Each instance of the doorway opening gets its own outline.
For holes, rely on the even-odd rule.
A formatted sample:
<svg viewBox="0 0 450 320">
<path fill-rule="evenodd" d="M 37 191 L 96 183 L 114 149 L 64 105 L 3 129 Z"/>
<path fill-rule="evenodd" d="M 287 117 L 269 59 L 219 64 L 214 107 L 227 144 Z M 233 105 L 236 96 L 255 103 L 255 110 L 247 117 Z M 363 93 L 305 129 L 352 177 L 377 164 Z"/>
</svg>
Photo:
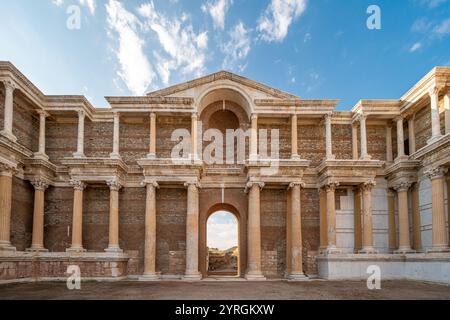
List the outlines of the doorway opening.
<svg viewBox="0 0 450 320">
<path fill-rule="evenodd" d="M 217 211 L 210 215 L 207 221 L 207 244 L 206 269 L 209 276 L 239 277 L 240 273 L 239 232 L 239 222 L 237 218 L 233 213 L 226 211 Z"/>
</svg>

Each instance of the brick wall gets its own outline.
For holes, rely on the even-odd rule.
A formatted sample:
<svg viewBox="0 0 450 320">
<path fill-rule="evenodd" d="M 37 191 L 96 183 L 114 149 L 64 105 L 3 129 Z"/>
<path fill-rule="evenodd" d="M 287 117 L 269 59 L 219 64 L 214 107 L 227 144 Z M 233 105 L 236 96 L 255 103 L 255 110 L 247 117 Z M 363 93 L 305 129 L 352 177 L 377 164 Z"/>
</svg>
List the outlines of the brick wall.
<svg viewBox="0 0 450 320">
<path fill-rule="evenodd" d="M 31 104 L 25 98 L 21 92 L 17 89 L 14 93 L 14 103 L 13 130 L 13 134 L 17 137 L 17 141 L 24 146 L 30 150 L 34 152 L 38 150 L 39 124 L 39 119 L 38 115 L 34 110 Z"/>
<path fill-rule="evenodd" d="M 120 128 L 120 153 L 124 161 L 129 164 L 136 164 L 136 160 L 141 158 L 145 158 L 149 152 L 150 136 L 150 130 L 149 117 L 143 116 L 135 121 L 121 121 Z M 112 145 L 112 140 L 107 142 L 108 146 Z"/>
<path fill-rule="evenodd" d="M 299 140 L 298 138 L 299 154 L 302 159 L 310 160 L 313 167 L 319 165 L 325 156 L 325 127 L 318 124 L 311 125 L 300 125 L 298 128 L 298 132 Z"/>
<path fill-rule="evenodd" d="M 319 213 L 319 194 L 317 189 L 302 189 L 301 198 L 302 222 L 302 233 L 303 255 L 304 270 L 306 274 L 317 274 L 317 267 L 316 258 L 320 243 L 319 232 L 320 228 Z"/>
<path fill-rule="evenodd" d="M 414 124 L 415 124 L 416 146 L 416 150 L 420 149 L 427 145 L 427 140 L 431 138 L 432 133 L 431 128 L 431 118 L 430 105 L 428 105 L 419 110 L 415 115 L 415 119 Z"/>
<path fill-rule="evenodd" d="M 157 133 L 156 150 L 158 157 L 163 158 L 170 158 L 173 147 L 179 143 L 171 141 L 171 137 L 173 132 L 177 129 L 186 129 L 190 134 L 191 128 L 191 118 L 184 116 L 174 117 L 160 116 L 157 120 Z"/>
<path fill-rule="evenodd" d="M 87 157 L 109 157 L 110 153 L 112 153 L 113 147 L 113 122 L 97 122 L 85 121 L 85 153 Z"/>
<path fill-rule="evenodd" d="M 332 124 L 332 147 L 333 153 L 336 157 L 336 159 L 352 159 L 352 125 Z"/>
<path fill-rule="evenodd" d="M 86 250 L 96 252 L 102 252 L 108 247 L 109 233 L 109 188 L 106 186 L 89 186 L 84 190 L 83 197 L 83 245 Z"/>
<path fill-rule="evenodd" d="M 386 161 L 386 127 L 383 125 L 367 125 L 367 146 L 368 154 L 371 156 L 373 160 L 377 160 Z"/>
<path fill-rule="evenodd" d="M 57 122 L 51 119 L 47 119 L 46 124 L 46 152 L 49 157 L 51 162 L 56 164 L 60 164 L 62 159 L 66 157 L 72 157 L 74 152 L 76 152 L 77 148 L 78 125 L 76 122 L 66 123 Z"/>
<path fill-rule="evenodd" d="M 11 244 L 16 247 L 16 250 L 23 251 L 31 246 L 34 199 L 34 189 L 28 181 L 25 181 L 18 178 L 14 177 L 12 186 L 13 190 L 12 197 L 11 226 Z"/>
<path fill-rule="evenodd" d="M 261 153 L 260 145 L 262 144 L 267 146 L 267 157 L 271 157 L 272 153 L 271 145 L 272 141 L 271 130 L 278 130 L 279 134 L 279 159 L 287 159 L 291 158 L 291 124 L 287 119 L 283 124 L 278 121 L 268 124 L 264 123 L 258 124 L 259 137 L 258 149 Z M 261 135 L 261 131 L 259 131 L 263 129 L 267 130 L 267 136 L 265 140 Z"/>
</svg>

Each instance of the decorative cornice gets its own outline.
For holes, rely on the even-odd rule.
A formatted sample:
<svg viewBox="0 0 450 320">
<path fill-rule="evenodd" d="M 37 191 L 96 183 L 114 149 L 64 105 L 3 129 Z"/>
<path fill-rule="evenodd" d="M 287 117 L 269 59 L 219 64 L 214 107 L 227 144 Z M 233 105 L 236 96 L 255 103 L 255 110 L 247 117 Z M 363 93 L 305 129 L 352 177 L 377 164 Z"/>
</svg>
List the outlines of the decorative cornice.
<svg viewBox="0 0 450 320">
<path fill-rule="evenodd" d="M 17 169 L 15 166 L 8 164 L 4 163 L 0 163 L 0 176 L 6 176 L 11 177 L 17 173 Z"/>
<path fill-rule="evenodd" d="M 260 188 L 258 189 L 263 189 L 265 187 L 265 183 L 260 181 L 251 181 L 247 182 L 245 189 L 245 193 L 248 193 L 250 189 L 254 186 L 258 186 Z"/>
<path fill-rule="evenodd" d="M 294 188 L 295 186 L 299 186 L 301 188 L 305 188 L 306 184 L 304 182 L 300 181 L 294 181 L 296 182 L 291 182 L 288 187 L 288 190 Z"/>
<path fill-rule="evenodd" d="M 424 172 L 425 176 L 426 176 L 431 180 L 440 179 L 444 178 L 446 171 L 446 169 L 441 167 L 437 167 L 428 170 Z"/>
<path fill-rule="evenodd" d="M 195 187 L 196 189 L 200 189 L 201 187 L 200 183 L 197 181 L 189 181 L 184 183 L 184 187 L 188 188 Z"/>
<path fill-rule="evenodd" d="M 404 191 L 408 191 L 411 186 L 412 186 L 412 182 L 408 181 L 400 181 L 400 182 L 393 186 L 393 190 L 394 188 L 397 192 Z"/>
<path fill-rule="evenodd" d="M 117 179 L 114 179 L 106 182 L 109 187 L 111 191 L 119 191 L 122 187 L 122 186 L 118 181 Z"/>
</svg>

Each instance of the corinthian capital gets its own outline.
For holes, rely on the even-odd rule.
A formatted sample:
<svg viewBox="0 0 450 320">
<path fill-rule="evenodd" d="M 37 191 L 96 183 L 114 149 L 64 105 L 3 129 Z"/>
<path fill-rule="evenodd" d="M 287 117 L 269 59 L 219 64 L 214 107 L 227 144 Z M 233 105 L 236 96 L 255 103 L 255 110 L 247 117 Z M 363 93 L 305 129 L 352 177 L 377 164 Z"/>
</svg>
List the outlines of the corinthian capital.
<svg viewBox="0 0 450 320">
<path fill-rule="evenodd" d="M 253 186 L 256 186 L 260 188 L 258 189 L 263 189 L 265 185 L 265 183 L 264 182 L 256 181 L 250 181 L 248 182 L 247 182 L 245 190 L 246 194 Z"/>
<path fill-rule="evenodd" d="M 305 183 L 301 181 L 297 181 L 295 182 L 291 182 L 288 187 L 288 190 L 293 188 L 297 186 L 301 188 L 305 188 Z"/>
<path fill-rule="evenodd" d="M 407 181 L 402 181 L 393 186 L 393 189 L 397 191 L 397 192 L 402 191 L 408 191 L 412 184 L 411 182 Z"/>
<path fill-rule="evenodd" d="M 364 191 L 370 191 L 376 186 L 376 182 L 373 180 L 369 180 L 371 181 L 364 182 L 361 187 L 361 190 Z"/>
<path fill-rule="evenodd" d="M 441 89 L 439 86 L 435 86 L 431 87 L 428 91 L 429 97 L 438 95 Z"/>
<path fill-rule="evenodd" d="M 432 180 L 440 178 L 443 178 L 445 175 L 446 169 L 445 169 L 441 167 L 435 167 L 437 168 L 433 168 L 426 171 L 424 173 L 428 178 Z"/>
<path fill-rule="evenodd" d="M 13 81 L 9 79 L 5 79 L 7 80 L 3 80 L 3 84 L 4 84 L 6 90 L 8 90 L 13 91 L 17 89 L 17 86 L 14 81 Z"/>
<path fill-rule="evenodd" d="M 83 182 L 79 180 L 76 180 L 72 179 L 71 181 L 70 179 L 70 184 L 75 190 L 79 190 L 82 191 L 86 188 L 86 184 Z"/>
<path fill-rule="evenodd" d="M 191 188 L 195 187 L 197 189 L 201 188 L 201 186 L 199 182 L 197 181 L 190 181 L 185 183 L 184 182 L 184 186 L 187 188 Z"/>
<path fill-rule="evenodd" d="M 119 191 L 122 187 L 122 186 L 118 181 L 117 179 L 112 179 L 114 180 L 107 181 L 107 185 L 108 185 L 111 191 Z"/>
<path fill-rule="evenodd" d="M 326 192 L 334 192 L 336 189 L 340 184 L 339 182 L 333 181 L 331 182 L 330 182 L 324 186 Z"/>
<path fill-rule="evenodd" d="M 36 178 L 29 182 L 32 184 L 35 189 L 35 190 L 39 190 L 44 191 L 49 187 L 49 182 L 42 178 Z"/>
<path fill-rule="evenodd" d="M 0 163 L 0 176 L 12 176 L 17 172 L 17 168 L 12 165 L 4 163 Z"/>
</svg>

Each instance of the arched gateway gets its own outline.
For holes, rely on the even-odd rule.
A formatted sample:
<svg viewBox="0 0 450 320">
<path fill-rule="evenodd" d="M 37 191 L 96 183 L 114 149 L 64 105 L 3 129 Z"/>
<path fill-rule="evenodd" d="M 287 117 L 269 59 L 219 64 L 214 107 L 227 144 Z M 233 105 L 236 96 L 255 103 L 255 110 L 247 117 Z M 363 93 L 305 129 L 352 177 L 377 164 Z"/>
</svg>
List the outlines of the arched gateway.
<svg viewBox="0 0 450 320">
<path fill-rule="evenodd" d="M 68 262 L 78 265 L 83 278 L 138 278 L 144 280 L 175 279 L 198 280 L 208 275 L 206 265 L 206 226 L 209 215 L 221 209 L 233 213 L 239 221 L 239 275 L 250 280 L 273 278 L 304 280 L 306 276 L 343 279 L 365 277 L 367 266 L 383 263 L 383 274 L 398 278 L 447 281 L 450 271 L 446 206 L 450 181 L 447 174 L 450 163 L 448 155 L 450 126 L 449 68 L 435 68 L 400 100 L 362 100 L 349 112 L 335 111 L 337 100 L 306 100 L 228 72 L 220 72 L 138 97 L 106 97 L 111 109 L 96 109 L 82 96 L 45 96 L 10 63 L 0 61 L 0 115 L 3 119 L 0 134 L 0 280 L 65 277 Z M 428 270 L 422 274 L 404 273 L 398 270 Z M 445 111 L 446 121 L 440 121 L 440 105 Z M 404 149 L 406 128 L 410 148 Z M 422 252 L 417 260 L 414 252 Z"/>
</svg>

